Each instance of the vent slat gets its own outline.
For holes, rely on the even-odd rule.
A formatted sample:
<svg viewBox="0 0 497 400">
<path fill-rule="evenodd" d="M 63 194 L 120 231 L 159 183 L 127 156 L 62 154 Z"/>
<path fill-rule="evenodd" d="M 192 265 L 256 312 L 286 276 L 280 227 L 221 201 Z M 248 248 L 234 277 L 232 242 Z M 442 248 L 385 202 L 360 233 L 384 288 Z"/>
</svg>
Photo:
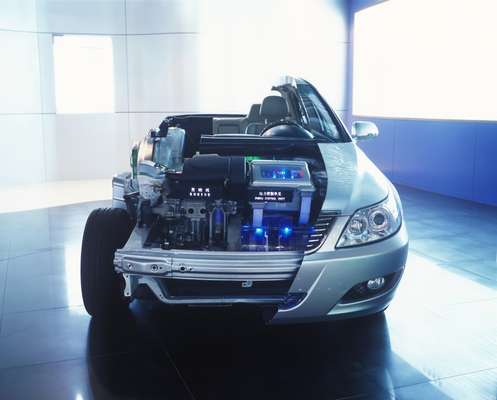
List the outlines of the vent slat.
<svg viewBox="0 0 497 400">
<path fill-rule="evenodd" d="M 336 217 L 336 213 L 326 212 L 326 211 L 319 214 L 314 225 L 314 229 L 313 233 L 309 237 L 306 247 L 308 251 L 315 249 L 320 246 L 327 236 Z"/>
</svg>

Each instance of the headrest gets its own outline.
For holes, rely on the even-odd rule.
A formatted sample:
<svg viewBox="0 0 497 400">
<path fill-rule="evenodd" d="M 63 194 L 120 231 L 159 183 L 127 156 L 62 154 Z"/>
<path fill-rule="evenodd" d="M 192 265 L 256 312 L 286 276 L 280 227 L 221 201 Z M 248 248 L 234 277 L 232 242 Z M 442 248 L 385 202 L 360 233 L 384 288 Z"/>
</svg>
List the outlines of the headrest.
<svg viewBox="0 0 497 400">
<path fill-rule="evenodd" d="M 267 96 L 263 101 L 261 107 L 260 113 L 263 118 L 268 119 L 281 119 L 288 116 L 288 108 L 286 102 L 284 98 L 279 96 Z"/>
<path fill-rule="evenodd" d="M 248 112 L 247 119 L 250 121 L 258 121 L 260 118 L 260 114 L 261 104 L 253 104 L 250 109 L 249 114 Z"/>
</svg>

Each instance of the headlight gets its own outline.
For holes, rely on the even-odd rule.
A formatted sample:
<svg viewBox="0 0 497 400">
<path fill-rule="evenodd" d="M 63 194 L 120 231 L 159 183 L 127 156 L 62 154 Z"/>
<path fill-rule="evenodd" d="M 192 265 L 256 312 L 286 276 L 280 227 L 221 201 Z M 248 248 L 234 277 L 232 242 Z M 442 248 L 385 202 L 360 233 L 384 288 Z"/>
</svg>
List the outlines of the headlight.
<svg viewBox="0 0 497 400">
<path fill-rule="evenodd" d="M 360 245 L 380 240 L 392 235 L 397 232 L 400 227 L 402 219 L 402 214 L 400 204 L 398 199 L 394 192 L 390 191 L 388 197 L 382 202 L 369 207 L 357 210 L 348 222 L 338 242 L 337 247 L 346 247 Z"/>
</svg>

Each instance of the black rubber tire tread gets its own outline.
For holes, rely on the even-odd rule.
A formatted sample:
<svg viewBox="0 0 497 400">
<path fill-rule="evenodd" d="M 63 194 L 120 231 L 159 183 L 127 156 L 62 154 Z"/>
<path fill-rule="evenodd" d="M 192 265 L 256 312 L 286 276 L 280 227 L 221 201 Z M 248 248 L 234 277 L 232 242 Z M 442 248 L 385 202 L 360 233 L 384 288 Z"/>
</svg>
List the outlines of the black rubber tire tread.
<svg viewBox="0 0 497 400">
<path fill-rule="evenodd" d="M 81 287 L 84 306 L 89 314 L 95 317 L 100 316 L 110 316 L 114 313 L 126 310 L 129 302 L 123 295 L 124 283 L 123 278 L 114 271 L 113 261 L 115 250 L 124 246 L 133 229 L 133 222 L 126 210 L 117 208 L 100 208 L 91 212 L 87 220 L 83 236 L 81 254 Z"/>
</svg>

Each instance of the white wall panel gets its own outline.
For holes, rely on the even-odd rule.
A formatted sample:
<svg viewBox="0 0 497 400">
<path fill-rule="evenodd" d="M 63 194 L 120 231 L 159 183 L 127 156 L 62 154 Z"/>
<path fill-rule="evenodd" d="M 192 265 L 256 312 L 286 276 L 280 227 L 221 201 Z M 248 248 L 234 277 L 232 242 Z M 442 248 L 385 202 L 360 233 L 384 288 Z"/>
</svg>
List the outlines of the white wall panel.
<svg viewBox="0 0 497 400">
<path fill-rule="evenodd" d="M 333 108 L 342 110 L 346 108 L 346 61 L 347 43 L 331 43 L 327 45 L 327 50 L 319 58 L 319 62 L 311 62 L 307 57 L 298 57 L 283 47 L 272 49 L 268 47 L 258 46 L 258 51 L 263 54 L 268 54 L 261 59 L 271 59 L 271 62 L 263 62 L 259 63 L 247 62 L 240 52 L 240 57 L 225 56 L 223 47 L 213 50 L 213 46 L 203 44 L 201 61 L 200 111 L 205 112 L 248 112 L 250 105 L 262 101 L 263 97 L 267 95 L 272 84 L 277 80 L 279 76 L 288 74 L 306 79 L 313 84 Z"/>
<path fill-rule="evenodd" d="M 273 1 L 255 0 L 248 2 L 233 2 L 228 0 L 202 1 L 200 44 L 201 103 L 203 111 L 244 112 L 249 109 L 250 104 L 261 99 L 267 92 L 268 88 L 279 76 L 288 74 L 301 77 L 316 85 L 330 103 L 340 109 L 345 108 L 346 63 L 346 11 L 346 4 L 342 1 L 315 0 L 311 2 L 289 1 L 277 0 Z"/>
<path fill-rule="evenodd" d="M 314 2 L 314 6 L 308 7 L 309 1 L 306 5 L 306 14 L 304 18 L 312 24 L 318 24 L 331 33 L 334 41 L 341 42 L 349 42 L 348 17 L 350 4 L 350 0 L 321 0 Z M 299 0 L 299 5 L 303 4 Z"/>
<path fill-rule="evenodd" d="M 43 113 L 55 113 L 55 93 L 54 70 L 53 47 L 53 38 L 52 34 L 38 34 L 39 62 L 41 93 L 41 107 Z"/>
<path fill-rule="evenodd" d="M 57 180 L 89 179 L 110 177 L 115 173 L 127 169 L 129 157 L 129 139 L 127 121 L 127 115 L 123 114 L 67 114 L 55 116 L 55 145 L 50 149 L 47 158 L 51 160 L 50 178 Z"/>
<path fill-rule="evenodd" d="M 126 0 L 126 6 L 127 28 L 127 34 L 146 34 L 157 33 L 180 32 L 196 32 L 199 28 L 199 23 L 198 14 L 199 10 L 198 5 L 201 0 Z"/>
<path fill-rule="evenodd" d="M 41 115 L 0 115 L 0 161 L 1 181 L 2 185 L 37 183 L 44 181 L 45 177 L 44 160 L 44 148 Z"/>
<path fill-rule="evenodd" d="M 29 31 L 33 32 L 37 30 L 36 17 L 36 0 L 1 0 L 0 5 L 0 29 L 23 31 Z"/>
<path fill-rule="evenodd" d="M 130 113 L 129 117 L 130 147 L 137 141 L 142 139 L 152 128 L 158 128 L 162 120 L 169 114 L 163 113 Z"/>
<path fill-rule="evenodd" d="M 60 173 L 58 169 L 59 167 L 57 156 L 59 150 L 57 141 L 56 126 L 56 114 L 43 114 L 41 116 L 43 137 L 44 149 L 44 160 L 45 180 L 50 181 L 57 180 Z"/>
<path fill-rule="evenodd" d="M 117 112 L 128 112 L 128 90 L 127 67 L 127 63 L 126 36 L 113 36 L 112 39 L 113 50 L 114 72 L 115 110 Z"/>
<path fill-rule="evenodd" d="M 198 107 L 198 65 L 199 61 L 198 48 L 198 35 L 156 35 L 128 36 L 128 74 L 130 111 L 152 112 L 157 111 L 196 111 Z"/>
<path fill-rule="evenodd" d="M 307 59 L 299 59 L 298 75 L 307 80 L 314 85 L 329 104 L 336 110 L 344 110 L 347 108 L 346 101 L 346 73 L 347 43 L 328 44 L 325 52 L 320 55 L 319 62 L 311 62 Z"/>
<path fill-rule="evenodd" d="M 45 0 L 38 0 L 38 31 L 43 32 L 74 33 L 122 34 L 125 34 L 125 9 L 123 0 Z"/>
<path fill-rule="evenodd" d="M 0 72 L 0 88 L 1 92 L 0 101 L 0 114 L 5 113 L 37 113 L 41 112 L 40 95 L 39 68 L 37 35 L 33 33 L 28 33 L 0 31 L 0 47 L 1 51 Z"/>
<path fill-rule="evenodd" d="M 315 0 L 304 3 L 298 0 L 253 0 L 249 1 L 211 0 L 0 0 L 0 155 L 0 168 L 5 171 L 13 170 L 7 179 L 9 183 L 23 183 L 53 180 L 108 178 L 117 172 L 128 169 L 130 146 L 172 113 L 189 112 L 247 112 L 250 105 L 269 93 L 269 87 L 278 76 L 289 73 L 309 79 L 336 109 L 345 109 L 345 70 L 347 31 L 347 0 Z M 92 34 L 111 35 L 113 41 L 115 105 L 116 113 L 55 115 L 55 101 L 52 32 L 64 34 Z M 28 171 L 11 167 L 20 164 L 33 166 Z M 41 33 L 9 32 L 1 29 L 35 32 Z M 8 115 L 25 112 L 31 115 Z M 24 140 L 18 140 L 20 131 Z"/>
</svg>

